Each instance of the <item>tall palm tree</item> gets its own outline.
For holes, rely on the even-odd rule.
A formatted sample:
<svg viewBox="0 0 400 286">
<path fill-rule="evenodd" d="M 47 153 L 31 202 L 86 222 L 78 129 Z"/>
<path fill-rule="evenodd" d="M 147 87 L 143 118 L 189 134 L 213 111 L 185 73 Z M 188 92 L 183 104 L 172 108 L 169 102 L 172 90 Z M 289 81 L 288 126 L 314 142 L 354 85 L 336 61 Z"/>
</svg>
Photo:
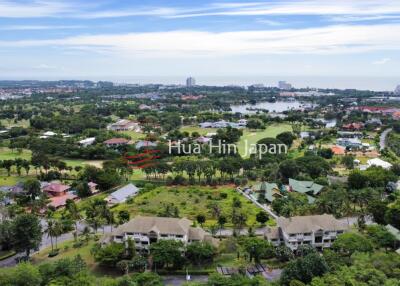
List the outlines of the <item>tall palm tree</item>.
<svg viewBox="0 0 400 286">
<path fill-rule="evenodd" d="M 69 214 L 70 218 L 74 221 L 75 227 L 75 233 L 74 238 L 76 242 L 78 235 L 78 224 L 82 217 L 76 204 L 73 200 L 67 200 L 66 204 L 66 208 Z"/>
<path fill-rule="evenodd" d="M 56 249 L 58 249 L 57 242 L 58 237 L 63 233 L 63 225 L 60 220 L 56 220 L 55 223 L 54 227 L 55 229 L 55 243 Z"/>
<path fill-rule="evenodd" d="M 48 235 L 48 237 L 50 237 L 52 252 L 54 251 L 53 238 L 54 237 L 55 237 L 57 233 L 56 224 L 54 220 L 53 219 L 49 219 L 47 222 L 47 227 L 45 231 Z"/>
</svg>

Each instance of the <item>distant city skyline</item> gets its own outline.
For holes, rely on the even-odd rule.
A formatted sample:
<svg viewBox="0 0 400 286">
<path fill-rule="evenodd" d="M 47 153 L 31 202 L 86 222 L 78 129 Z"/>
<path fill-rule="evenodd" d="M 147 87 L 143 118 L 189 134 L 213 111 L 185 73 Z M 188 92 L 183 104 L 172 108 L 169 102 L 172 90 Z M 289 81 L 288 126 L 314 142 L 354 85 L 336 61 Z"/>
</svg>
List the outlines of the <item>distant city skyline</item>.
<svg viewBox="0 0 400 286">
<path fill-rule="evenodd" d="M 400 35 L 400 1 L 392 0 L 325 0 L 249 1 L 204 0 L 185 1 L 181 0 L 163 1 L 159 0 L 139 1 L 106 1 L 60 0 L 50 1 L 28 0 L 0 0 L 0 79 L 85 79 L 123 81 L 138 78 L 148 83 L 147 78 L 152 78 L 152 82 L 181 77 L 180 82 L 192 74 L 199 84 L 211 84 L 220 78 L 218 85 L 229 84 L 246 85 L 259 83 L 276 85 L 277 80 L 285 80 L 297 87 L 313 86 L 318 87 L 354 88 L 393 91 L 400 82 L 400 38 L 395 35 Z M 174 79 L 172 83 L 179 83 Z"/>
</svg>

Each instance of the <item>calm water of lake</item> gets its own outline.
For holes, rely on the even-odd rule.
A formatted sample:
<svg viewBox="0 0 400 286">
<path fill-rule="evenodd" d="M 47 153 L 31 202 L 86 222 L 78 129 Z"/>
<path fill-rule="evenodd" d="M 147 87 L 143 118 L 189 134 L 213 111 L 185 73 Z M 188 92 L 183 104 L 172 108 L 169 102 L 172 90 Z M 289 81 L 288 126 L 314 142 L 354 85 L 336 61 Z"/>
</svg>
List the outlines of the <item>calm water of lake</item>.
<svg viewBox="0 0 400 286">
<path fill-rule="evenodd" d="M 290 110 L 296 110 L 311 106 L 307 103 L 303 103 L 296 100 L 293 101 L 287 101 L 265 102 L 258 102 L 258 103 L 254 105 L 250 104 L 232 105 L 231 106 L 232 112 L 234 113 L 239 112 L 237 113 L 247 114 L 256 113 L 257 111 L 256 109 L 268 110 L 268 112 L 272 112 L 277 113 Z"/>
</svg>

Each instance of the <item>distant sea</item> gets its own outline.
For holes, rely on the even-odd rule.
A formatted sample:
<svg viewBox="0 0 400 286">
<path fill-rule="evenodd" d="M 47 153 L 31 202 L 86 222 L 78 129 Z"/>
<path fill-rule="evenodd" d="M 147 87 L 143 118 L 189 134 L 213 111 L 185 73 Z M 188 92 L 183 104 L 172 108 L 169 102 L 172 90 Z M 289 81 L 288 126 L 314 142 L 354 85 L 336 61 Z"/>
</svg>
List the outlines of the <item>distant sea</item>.
<svg viewBox="0 0 400 286">
<path fill-rule="evenodd" d="M 317 88 L 357 89 L 363 90 L 386 91 L 393 91 L 400 82 L 400 77 L 350 77 L 346 76 L 340 77 L 335 76 L 331 77 L 319 76 L 210 76 L 192 75 L 188 74 L 188 76 L 193 76 L 196 80 L 196 84 L 201 85 L 212 85 L 216 86 L 233 85 L 246 86 L 254 84 L 262 84 L 266 86 L 277 86 L 278 81 L 283 80 L 289 82 L 296 88 L 304 88 L 308 87 Z M 185 84 L 186 76 L 134 76 L 130 77 L 111 77 L 107 79 L 121 83 L 149 83 L 172 84 Z"/>
<path fill-rule="evenodd" d="M 400 82 L 400 76 L 396 77 L 376 77 L 354 76 L 264 76 L 209 76 L 192 74 L 188 73 L 187 75 L 173 76 L 120 76 L 116 75 L 106 76 L 58 76 L 42 78 L 43 77 L 19 78 L 12 78 L 16 80 L 26 79 L 49 80 L 65 80 L 69 79 L 84 80 L 91 80 L 95 81 L 102 80 L 112 81 L 118 83 L 145 84 L 185 84 L 186 78 L 190 76 L 195 77 L 197 85 L 202 85 L 222 86 L 229 85 L 246 86 L 254 84 L 262 84 L 266 86 L 277 86 L 278 81 L 283 80 L 291 84 L 296 88 L 304 88 L 308 87 L 315 88 L 357 89 L 362 90 L 387 91 L 393 91 Z M 12 79 L 10 78 L 2 78 L 5 79 Z"/>
</svg>

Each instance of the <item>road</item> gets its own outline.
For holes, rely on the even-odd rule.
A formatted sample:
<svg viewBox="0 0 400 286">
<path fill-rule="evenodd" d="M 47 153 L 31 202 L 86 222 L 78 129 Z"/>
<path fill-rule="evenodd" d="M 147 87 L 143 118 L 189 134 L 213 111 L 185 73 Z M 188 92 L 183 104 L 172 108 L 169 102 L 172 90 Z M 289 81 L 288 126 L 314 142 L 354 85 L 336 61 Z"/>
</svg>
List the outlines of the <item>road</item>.
<svg viewBox="0 0 400 286">
<path fill-rule="evenodd" d="M 4 260 L 0 261 L 0 268 L 3 267 L 11 267 L 16 265 L 16 259 L 24 256 L 26 254 L 24 253 L 17 253 L 17 254 Z M 31 256 L 32 255 L 42 250 L 51 246 L 51 242 L 50 237 L 46 234 L 48 233 L 43 233 L 41 242 L 38 251 L 31 252 Z M 57 243 L 61 243 L 68 240 L 72 240 L 74 238 L 73 236 L 73 232 L 69 232 L 63 234 L 57 238 Z M 78 223 L 78 229 L 81 233 L 86 226 L 86 225 L 83 221 Z M 41 219 L 42 231 L 45 231 L 46 227 L 47 227 L 45 219 Z M 104 228 L 104 232 L 111 232 L 111 230 L 110 226 L 105 226 Z M 98 233 L 102 234 L 103 232 L 103 228 L 98 229 Z M 55 239 L 53 237 L 53 243 L 55 243 Z"/>
<path fill-rule="evenodd" d="M 386 148 L 386 140 L 388 133 L 392 131 L 392 129 L 390 128 L 385 130 L 381 133 L 380 138 L 380 150 L 384 150 L 382 149 Z"/>
</svg>

